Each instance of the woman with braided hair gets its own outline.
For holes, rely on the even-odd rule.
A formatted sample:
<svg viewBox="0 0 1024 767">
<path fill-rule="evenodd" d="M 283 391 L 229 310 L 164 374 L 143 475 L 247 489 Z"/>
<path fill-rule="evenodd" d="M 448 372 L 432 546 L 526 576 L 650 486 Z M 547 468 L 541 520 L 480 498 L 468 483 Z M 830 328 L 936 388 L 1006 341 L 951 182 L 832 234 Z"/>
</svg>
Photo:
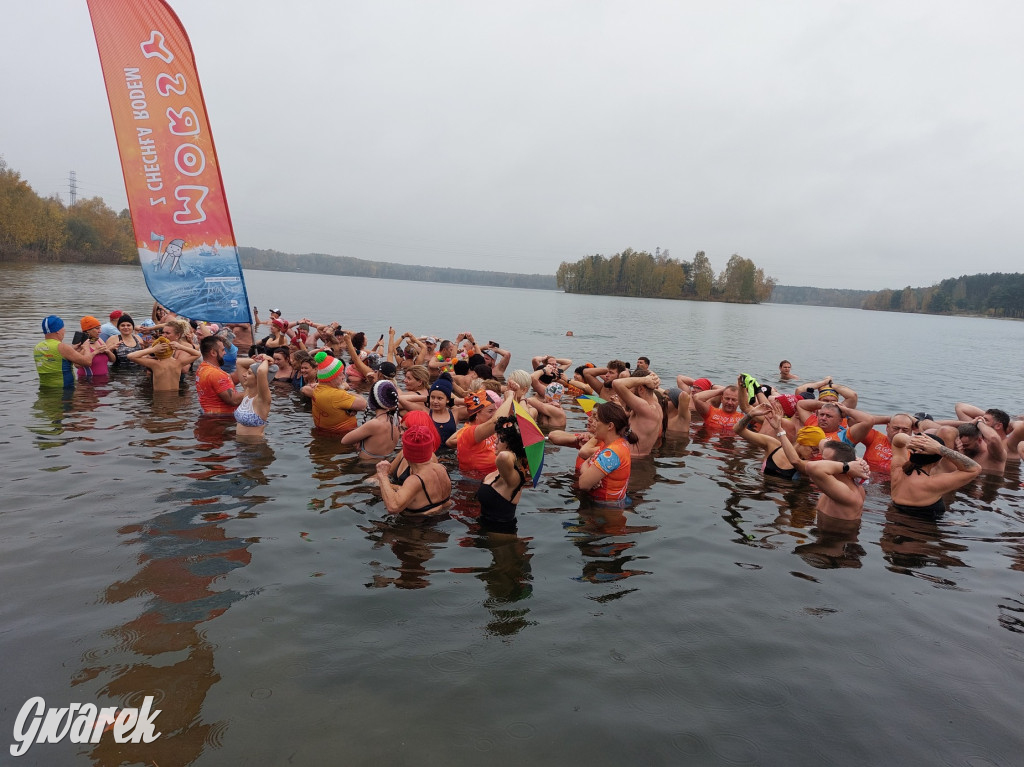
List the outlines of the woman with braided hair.
<svg viewBox="0 0 1024 767">
<path fill-rule="evenodd" d="M 515 534 L 517 530 L 516 511 L 522 489 L 530 479 L 528 461 L 515 415 L 499 416 L 495 424 L 495 435 L 496 469 L 485 476 L 476 494 L 481 508 L 480 525 L 485 530 L 491 532 Z"/>
<path fill-rule="evenodd" d="M 361 425 L 345 434 L 341 441 L 343 445 L 358 444 L 360 460 L 375 460 L 388 459 L 395 449 L 399 436 L 398 419 L 399 395 L 394 383 L 386 379 L 375 383 L 369 392 L 365 419 Z"/>
</svg>

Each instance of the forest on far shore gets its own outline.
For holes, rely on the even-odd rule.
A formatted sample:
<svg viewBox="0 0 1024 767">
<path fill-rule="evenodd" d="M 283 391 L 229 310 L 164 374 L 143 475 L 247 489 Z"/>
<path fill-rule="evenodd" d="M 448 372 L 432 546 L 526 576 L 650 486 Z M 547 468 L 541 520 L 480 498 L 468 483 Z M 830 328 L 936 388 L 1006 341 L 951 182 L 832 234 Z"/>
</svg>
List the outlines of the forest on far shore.
<svg viewBox="0 0 1024 767">
<path fill-rule="evenodd" d="M 778 285 L 750 260 L 734 253 L 717 276 L 704 252 L 699 250 L 690 262 L 670 258 L 668 250 L 656 249 L 654 254 L 627 248 L 609 258 L 598 254 L 561 264 L 556 275 L 523 274 L 392 263 L 320 254 L 297 255 L 239 246 L 239 254 L 243 268 L 450 283 L 540 289 L 562 289 L 568 292 L 622 296 L 757 303 L 765 302 L 860 308 L 869 310 L 1024 318 L 1024 274 L 979 274 L 948 278 L 933 286 L 874 291 L 844 290 Z M 66 207 L 58 196 L 41 197 L 0 157 L 0 262 L 137 264 L 136 239 L 128 209 L 115 212 L 99 197 L 86 198 Z"/>
</svg>

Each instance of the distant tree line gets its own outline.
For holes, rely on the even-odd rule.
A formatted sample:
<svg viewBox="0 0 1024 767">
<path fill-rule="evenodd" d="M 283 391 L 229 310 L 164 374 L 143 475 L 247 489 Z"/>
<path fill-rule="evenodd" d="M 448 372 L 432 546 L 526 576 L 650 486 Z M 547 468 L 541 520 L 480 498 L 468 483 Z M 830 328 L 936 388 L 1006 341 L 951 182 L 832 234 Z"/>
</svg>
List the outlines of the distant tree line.
<svg viewBox="0 0 1024 767">
<path fill-rule="evenodd" d="M 871 310 L 941 314 L 967 314 L 1014 318 L 1024 318 L 1024 274 L 990 273 L 950 278 L 930 287 L 914 288 L 908 286 L 901 290 L 884 290 L 870 294 L 864 301 L 861 307 Z"/>
<path fill-rule="evenodd" d="M 57 196 L 42 198 L 0 157 L 0 260 L 41 262 L 132 263 L 137 259 L 131 220 L 127 209 L 118 214 L 97 197 L 77 201 L 75 205 L 65 206 Z"/>
<path fill-rule="evenodd" d="M 769 300 L 774 303 L 824 306 L 832 306 L 850 308 L 861 308 L 868 297 L 874 295 L 873 291 L 845 289 L 831 289 L 802 286 L 796 286 L 776 285 Z"/>
<path fill-rule="evenodd" d="M 734 254 L 717 277 L 704 251 L 697 252 L 692 261 L 680 261 L 670 257 L 668 250 L 656 249 L 655 255 L 627 248 L 609 258 L 599 254 L 585 257 L 577 262 L 562 262 L 556 273 L 557 286 L 568 293 L 576 293 L 674 299 L 711 300 L 745 303 L 758 303 L 769 299 L 776 281 L 768 276 L 749 259 Z"/>
<path fill-rule="evenodd" d="M 551 275 L 505 273 L 456 268 L 401 264 L 366 260 L 351 257 L 320 254 L 290 254 L 247 247 L 239 247 L 239 253 L 243 267 L 262 270 L 312 273 L 431 282 L 555 290 L 555 278 Z"/>
</svg>

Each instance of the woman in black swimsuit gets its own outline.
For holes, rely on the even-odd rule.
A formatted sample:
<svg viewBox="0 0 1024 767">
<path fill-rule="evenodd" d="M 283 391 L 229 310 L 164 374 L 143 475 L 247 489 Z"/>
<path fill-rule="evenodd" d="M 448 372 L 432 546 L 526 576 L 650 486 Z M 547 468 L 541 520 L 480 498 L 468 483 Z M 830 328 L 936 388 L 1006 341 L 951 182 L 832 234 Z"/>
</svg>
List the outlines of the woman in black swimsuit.
<svg viewBox="0 0 1024 767">
<path fill-rule="evenodd" d="M 734 432 L 752 444 L 762 449 L 764 454 L 763 474 L 789 480 L 793 480 L 798 471 L 786 455 L 781 440 L 782 428 L 770 404 L 761 403 L 749 409 L 733 428 Z M 764 417 L 772 428 L 770 433 L 762 433 L 748 428 L 752 419 L 759 416 Z"/>
<path fill-rule="evenodd" d="M 135 331 L 135 325 L 132 317 L 123 312 L 118 319 L 118 328 L 119 334 L 109 337 L 106 343 L 106 348 L 115 353 L 117 366 L 124 368 L 135 363 L 127 358 L 129 354 L 143 348 L 141 337 Z"/>
<path fill-rule="evenodd" d="M 943 496 L 956 490 L 972 481 L 981 471 L 981 466 L 972 459 L 950 448 L 942 438 L 940 429 L 940 435 L 924 434 L 917 435 L 897 434 L 892 439 L 893 452 L 892 456 L 890 492 L 894 507 L 900 511 L 921 515 L 940 516 L 945 510 Z M 946 458 L 956 470 L 941 472 L 936 471 L 939 461 Z M 951 429 L 950 438 L 955 439 Z"/>
<path fill-rule="evenodd" d="M 402 514 L 408 516 L 435 516 L 446 512 L 446 506 L 450 498 L 451 482 L 445 467 L 434 459 L 434 452 L 440 444 L 436 429 L 423 425 L 416 425 L 407 429 L 402 436 L 402 452 L 409 464 L 409 477 L 399 486 L 393 485 L 389 479 L 390 461 L 381 461 L 375 466 L 383 500 L 389 514 Z"/>
<path fill-rule="evenodd" d="M 481 507 L 480 521 L 481 528 L 490 532 L 515 534 L 517 530 L 516 510 L 522 491 L 530 476 L 527 458 L 514 415 L 497 419 L 495 432 L 497 441 L 495 446 L 497 469 L 485 476 L 476 495 Z"/>
</svg>

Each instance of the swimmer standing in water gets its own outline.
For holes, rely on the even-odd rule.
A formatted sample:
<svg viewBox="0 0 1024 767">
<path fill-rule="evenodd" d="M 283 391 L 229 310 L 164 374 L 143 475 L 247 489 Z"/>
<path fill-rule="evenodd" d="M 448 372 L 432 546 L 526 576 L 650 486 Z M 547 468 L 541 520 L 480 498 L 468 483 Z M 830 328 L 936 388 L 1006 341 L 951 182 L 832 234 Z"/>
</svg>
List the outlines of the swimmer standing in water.
<svg viewBox="0 0 1024 767">
<path fill-rule="evenodd" d="M 780 379 L 782 381 L 796 381 L 800 380 L 799 377 L 792 373 L 792 363 L 788 360 L 783 360 L 779 363 Z"/>
</svg>

